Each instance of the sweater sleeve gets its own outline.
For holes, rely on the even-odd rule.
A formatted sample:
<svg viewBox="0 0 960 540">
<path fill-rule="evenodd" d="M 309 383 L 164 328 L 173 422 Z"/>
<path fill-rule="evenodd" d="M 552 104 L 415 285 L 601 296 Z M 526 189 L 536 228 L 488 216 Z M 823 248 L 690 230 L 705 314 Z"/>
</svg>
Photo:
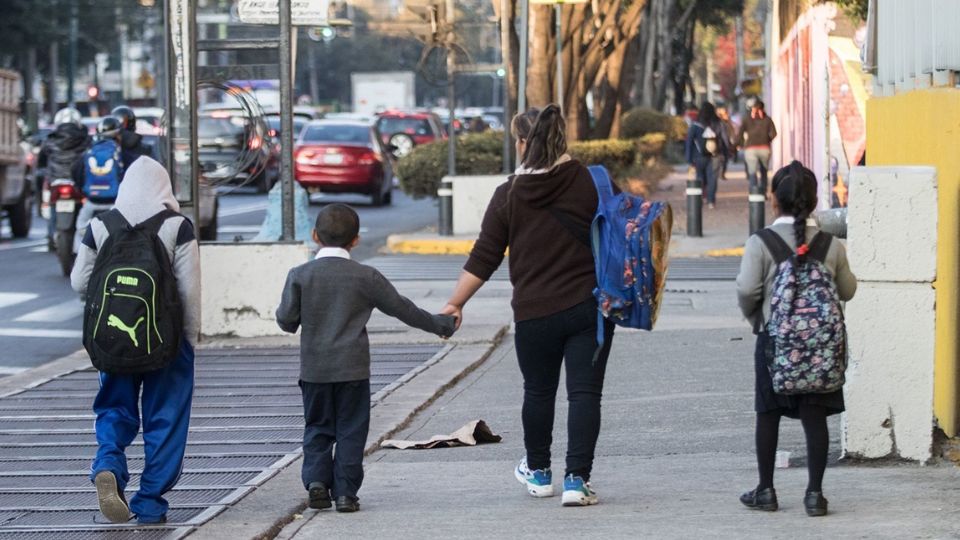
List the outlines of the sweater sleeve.
<svg viewBox="0 0 960 540">
<path fill-rule="evenodd" d="M 502 263 L 509 243 L 509 227 L 500 210 L 505 205 L 508 189 L 508 184 L 503 184 L 497 189 L 486 210 L 481 226 L 481 232 L 463 269 L 486 282 Z"/>
<path fill-rule="evenodd" d="M 184 319 L 184 336 L 191 345 L 198 343 L 200 329 L 201 307 L 201 275 L 199 247 L 193 231 L 193 225 L 188 220 L 184 219 L 179 230 L 173 260 L 173 269 L 182 303 Z"/>
<path fill-rule="evenodd" d="M 454 326 L 453 317 L 442 315 L 433 315 L 415 305 L 411 300 L 400 294 L 392 284 L 378 271 L 372 269 L 372 286 L 367 289 L 376 308 L 387 315 L 396 318 L 409 326 L 444 337 L 452 335 Z"/>
<path fill-rule="evenodd" d="M 775 125 L 772 119 L 767 116 L 768 132 L 768 141 L 772 142 L 776 138 L 778 133 Z"/>
<path fill-rule="evenodd" d="M 837 261 L 835 281 L 837 289 L 838 295 L 841 301 L 847 301 L 853 298 L 857 288 L 857 279 L 850 269 L 844 245 L 838 241 L 834 241 L 834 247 L 837 251 Z"/>
<path fill-rule="evenodd" d="M 301 288 L 295 276 L 295 269 L 291 269 L 288 275 L 282 294 L 281 302 L 276 312 L 276 319 L 279 327 L 285 332 L 292 333 L 296 333 L 300 325 L 301 319 Z"/>
<path fill-rule="evenodd" d="M 754 234 L 747 241 L 739 273 L 736 280 L 738 303 L 742 313 L 755 328 L 762 324 L 763 316 L 763 308 L 764 266 L 762 240 Z"/>
</svg>

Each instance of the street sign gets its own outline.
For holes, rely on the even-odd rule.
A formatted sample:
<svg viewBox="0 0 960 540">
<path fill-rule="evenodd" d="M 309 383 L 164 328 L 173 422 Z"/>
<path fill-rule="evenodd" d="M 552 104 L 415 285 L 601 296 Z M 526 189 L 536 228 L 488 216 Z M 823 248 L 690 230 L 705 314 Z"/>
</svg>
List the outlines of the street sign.
<svg viewBox="0 0 960 540">
<path fill-rule="evenodd" d="M 238 15 L 241 22 L 248 24 L 279 25 L 279 0 L 239 0 L 238 9 Z M 291 0 L 292 24 L 299 26 L 327 26 L 329 17 L 329 0 Z"/>
</svg>

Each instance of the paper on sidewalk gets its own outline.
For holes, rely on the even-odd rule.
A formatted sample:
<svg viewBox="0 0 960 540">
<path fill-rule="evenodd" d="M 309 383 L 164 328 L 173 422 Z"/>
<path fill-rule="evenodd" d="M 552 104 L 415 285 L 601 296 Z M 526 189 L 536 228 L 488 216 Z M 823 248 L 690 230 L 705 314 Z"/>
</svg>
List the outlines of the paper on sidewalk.
<svg viewBox="0 0 960 540">
<path fill-rule="evenodd" d="M 428 440 L 414 441 L 391 439 L 382 441 L 380 445 L 383 448 L 410 449 L 426 449 L 465 446 L 474 446 L 478 444 L 501 442 L 502 437 L 493 433 L 483 420 L 473 420 L 450 435 L 435 435 Z"/>
</svg>

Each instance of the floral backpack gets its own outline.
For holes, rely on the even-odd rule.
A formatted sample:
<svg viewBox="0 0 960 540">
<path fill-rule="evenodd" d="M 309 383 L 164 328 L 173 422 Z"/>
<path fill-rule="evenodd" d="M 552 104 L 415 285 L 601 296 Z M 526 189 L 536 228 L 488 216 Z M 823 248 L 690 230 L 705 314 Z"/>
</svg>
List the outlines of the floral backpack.
<svg viewBox="0 0 960 540">
<path fill-rule="evenodd" d="M 771 316 L 766 329 L 770 337 L 767 358 L 774 391 L 784 395 L 832 392 L 841 389 L 844 383 L 847 360 L 845 321 L 833 276 L 823 263 L 833 238 L 829 234 L 820 232 L 806 245 L 797 250 L 806 252 L 805 260 L 801 263 L 791 249 L 778 234 L 768 228 L 757 233 L 772 254 L 777 266 L 771 298 Z"/>
</svg>

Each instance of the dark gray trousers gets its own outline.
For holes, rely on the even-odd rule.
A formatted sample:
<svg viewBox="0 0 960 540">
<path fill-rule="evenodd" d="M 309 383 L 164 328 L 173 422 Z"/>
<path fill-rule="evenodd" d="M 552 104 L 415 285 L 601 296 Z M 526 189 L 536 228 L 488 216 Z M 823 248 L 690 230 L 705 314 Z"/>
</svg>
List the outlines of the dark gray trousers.
<svg viewBox="0 0 960 540">
<path fill-rule="evenodd" d="M 305 427 L 304 431 L 302 479 L 305 489 L 313 482 L 321 482 L 331 489 L 333 497 L 356 496 L 364 478 L 363 455 L 370 424 L 370 379 L 365 380 L 331 383 L 314 383 L 299 381 L 304 405 Z"/>
</svg>

